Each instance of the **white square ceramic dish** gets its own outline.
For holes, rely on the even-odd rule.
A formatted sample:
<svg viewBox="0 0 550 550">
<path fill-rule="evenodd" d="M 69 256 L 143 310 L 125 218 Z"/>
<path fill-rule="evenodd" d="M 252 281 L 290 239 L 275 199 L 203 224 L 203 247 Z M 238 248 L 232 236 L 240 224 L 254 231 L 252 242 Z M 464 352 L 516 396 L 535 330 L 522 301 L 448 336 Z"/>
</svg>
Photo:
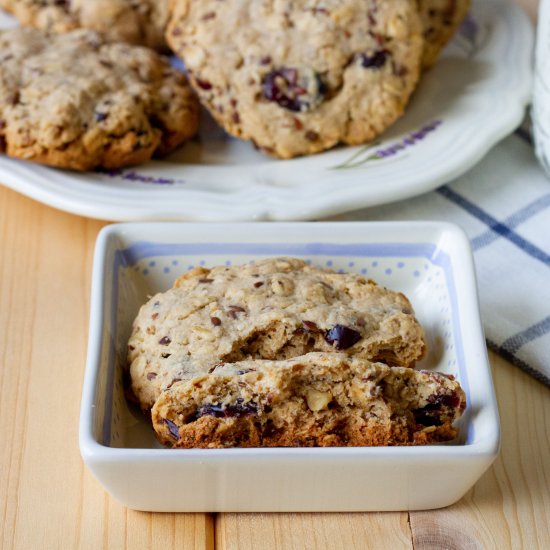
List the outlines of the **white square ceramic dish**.
<svg viewBox="0 0 550 550">
<path fill-rule="evenodd" d="M 112 496 L 130 508 L 154 511 L 375 511 L 430 509 L 449 505 L 464 495 L 496 458 L 500 439 L 498 415 L 479 315 L 473 263 L 468 241 L 460 228 L 444 223 L 401 223 L 353 223 L 219 224 L 138 223 L 107 226 L 100 234 L 96 246 L 93 277 L 89 345 L 80 419 L 80 446 L 83 460 Z M 303 257 L 314 264 L 362 273 L 386 286 L 406 293 L 427 333 L 429 352 L 420 367 L 455 374 L 466 391 L 469 406 L 461 422 L 461 436 L 450 444 L 421 447 L 376 448 L 172 450 L 159 447 L 148 421 L 125 402 L 121 372 L 132 321 L 149 294 L 168 289 L 178 275 L 196 265 L 236 264 L 279 255 Z"/>
</svg>

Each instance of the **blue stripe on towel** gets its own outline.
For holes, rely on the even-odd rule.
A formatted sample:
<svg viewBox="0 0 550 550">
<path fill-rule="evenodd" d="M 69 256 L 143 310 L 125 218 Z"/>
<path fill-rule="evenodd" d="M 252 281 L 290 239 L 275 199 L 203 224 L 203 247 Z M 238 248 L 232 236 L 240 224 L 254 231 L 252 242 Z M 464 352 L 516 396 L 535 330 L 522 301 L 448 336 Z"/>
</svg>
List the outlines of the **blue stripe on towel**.
<svg viewBox="0 0 550 550">
<path fill-rule="evenodd" d="M 535 324 L 509 338 L 502 343 L 501 347 L 507 350 L 511 353 L 515 353 L 522 347 L 528 343 L 536 339 L 549 333 L 550 331 L 550 316 Z"/>
<path fill-rule="evenodd" d="M 512 229 L 494 218 L 488 213 L 478 206 L 446 186 L 438 189 L 439 193 L 452 202 L 462 208 L 470 214 L 487 225 L 493 231 L 509 241 L 515 245 L 531 257 L 540 261 L 550 267 L 550 255 L 513 231 Z"/>
<path fill-rule="evenodd" d="M 546 194 L 516 212 L 505 220 L 505 225 L 511 228 L 515 228 L 524 222 L 550 207 L 550 194 Z M 494 242 L 499 237 L 491 229 L 471 240 L 472 247 L 474 251 L 478 250 Z"/>
</svg>

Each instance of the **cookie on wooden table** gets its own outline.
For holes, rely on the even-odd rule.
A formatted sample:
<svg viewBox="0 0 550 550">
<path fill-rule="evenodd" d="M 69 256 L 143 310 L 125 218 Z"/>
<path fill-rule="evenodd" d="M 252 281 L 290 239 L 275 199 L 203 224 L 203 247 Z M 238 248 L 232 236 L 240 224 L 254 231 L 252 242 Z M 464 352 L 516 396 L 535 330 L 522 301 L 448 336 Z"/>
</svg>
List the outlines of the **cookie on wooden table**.
<svg viewBox="0 0 550 550">
<path fill-rule="evenodd" d="M 123 41 L 156 49 L 166 49 L 164 34 L 169 12 L 169 0 L 73 0 L 69 1 L 49 0 L 0 0 L 0 6 L 13 14 L 22 24 L 54 32 L 65 32 L 79 28 L 86 28 L 103 33 L 109 41 Z"/>
<path fill-rule="evenodd" d="M 339 143 L 360 144 L 372 140 L 392 124 L 403 112 L 418 80 L 423 45 L 422 28 L 416 0 L 394 0 L 386 2 L 375 0 L 264 0 L 174 0 L 167 36 L 168 44 L 185 62 L 191 80 L 203 103 L 222 126 L 234 136 L 253 141 L 264 152 L 284 159 L 323 151 Z"/>
<path fill-rule="evenodd" d="M 83 30 L 57 35 L 30 28 L 16 28 L 0 32 L 0 150 L 13 157 L 59 167 L 77 170 L 88 170 L 99 167 L 111 169 L 146 162 L 153 156 L 169 153 L 197 132 L 199 111 L 198 101 L 184 76 L 170 66 L 169 61 L 150 49 L 122 43 L 108 43 L 96 32 Z"/>
<path fill-rule="evenodd" d="M 451 440 L 457 436 L 457 429 L 452 425 L 462 414 L 466 405 L 465 395 L 455 378 L 436 373 L 384 365 L 337 353 L 314 353 L 284 361 L 247 361 L 217 366 L 210 373 L 185 382 L 178 382 L 161 394 L 152 410 L 153 426 L 161 443 L 180 448 L 335 446 L 366 446 L 419 445 Z"/>
<path fill-rule="evenodd" d="M 192 378 L 210 370 L 217 364 L 252 359 L 284 360 L 315 351 L 324 352 L 339 351 L 392 365 L 410 367 L 424 355 L 426 347 L 423 331 L 408 300 L 403 294 L 389 290 L 357 274 L 336 272 L 309 265 L 300 259 L 288 258 L 271 258 L 251 264 L 209 269 L 200 267 L 188 272 L 180 278 L 172 289 L 154 296 L 142 307 L 135 321 L 129 343 L 128 361 L 130 365 L 131 388 L 142 408 L 150 409 L 161 392 L 180 380 Z"/>
</svg>

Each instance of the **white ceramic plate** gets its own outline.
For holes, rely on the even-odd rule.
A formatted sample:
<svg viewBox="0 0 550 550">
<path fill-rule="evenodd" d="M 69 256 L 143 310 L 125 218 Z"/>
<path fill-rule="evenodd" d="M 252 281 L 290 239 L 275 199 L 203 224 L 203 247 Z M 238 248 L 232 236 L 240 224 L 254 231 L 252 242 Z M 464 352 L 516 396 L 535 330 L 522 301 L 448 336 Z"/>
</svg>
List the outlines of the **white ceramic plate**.
<svg viewBox="0 0 550 550">
<path fill-rule="evenodd" d="M 452 224 L 426 223 L 211 224 L 126 224 L 109 226 L 101 232 L 97 242 L 93 275 L 89 344 L 80 420 L 80 447 L 85 463 L 108 491 L 126 506 L 141 510 L 172 511 L 359 511 L 423 509 L 447 506 L 463 496 L 495 459 L 499 446 L 498 415 L 480 320 L 471 252 L 465 234 Z M 460 437 L 449 444 L 420 447 L 307 449 L 303 448 L 179 450 L 159 448 L 148 419 L 128 405 L 124 395 L 122 375 L 131 323 L 148 296 L 169 288 L 175 278 L 193 267 L 243 263 L 281 254 L 302 257 L 317 265 L 361 273 L 390 288 L 404 292 L 410 299 L 427 334 L 429 353 L 419 366 L 455 375 L 466 392 L 468 407 L 460 422 Z"/>
<path fill-rule="evenodd" d="M 206 220 L 210 221 L 263 220 L 302 220 L 337 214 L 350 210 L 399 200 L 431 190 L 457 177 L 478 162 L 496 143 L 519 125 L 530 95 L 533 34 L 531 26 L 523 12 L 509 0 L 475 0 L 471 15 L 436 66 L 425 76 L 404 117 L 384 134 L 379 142 L 365 147 L 343 147 L 315 156 L 287 161 L 275 161 L 254 150 L 251 144 L 228 137 L 205 117 L 200 138 L 164 160 L 151 162 L 143 166 L 105 174 L 96 173 L 76 174 L 0 157 L 0 181 L 26 195 L 60 209 L 94 218 L 122 221 L 145 220 Z M 0 13 L 0 28 L 14 21 Z"/>
</svg>

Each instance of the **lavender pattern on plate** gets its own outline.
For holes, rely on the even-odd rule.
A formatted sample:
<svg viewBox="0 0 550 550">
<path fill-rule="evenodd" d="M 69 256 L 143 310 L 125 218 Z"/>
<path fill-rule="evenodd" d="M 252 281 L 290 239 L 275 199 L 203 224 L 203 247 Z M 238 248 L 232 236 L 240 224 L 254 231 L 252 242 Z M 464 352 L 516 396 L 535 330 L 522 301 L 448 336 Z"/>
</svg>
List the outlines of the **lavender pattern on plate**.
<svg viewBox="0 0 550 550">
<path fill-rule="evenodd" d="M 366 164 L 374 161 L 385 160 L 396 156 L 425 140 L 428 135 L 434 132 L 443 124 L 443 120 L 435 120 L 426 124 L 420 129 L 409 134 L 399 141 L 383 146 L 379 143 L 373 145 L 371 144 L 362 148 L 345 162 L 334 167 L 334 169 L 347 169 L 360 167 Z"/>
<path fill-rule="evenodd" d="M 134 170 L 116 169 L 117 170 L 103 171 L 99 171 L 102 175 L 109 178 L 133 182 L 156 185 L 163 186 L 167 186 L 179 184 L 184 184 L 186 180 L 180 179 L 176 179 L 164 177 L 159 177 L 142 174 Z"/>
</svg>

